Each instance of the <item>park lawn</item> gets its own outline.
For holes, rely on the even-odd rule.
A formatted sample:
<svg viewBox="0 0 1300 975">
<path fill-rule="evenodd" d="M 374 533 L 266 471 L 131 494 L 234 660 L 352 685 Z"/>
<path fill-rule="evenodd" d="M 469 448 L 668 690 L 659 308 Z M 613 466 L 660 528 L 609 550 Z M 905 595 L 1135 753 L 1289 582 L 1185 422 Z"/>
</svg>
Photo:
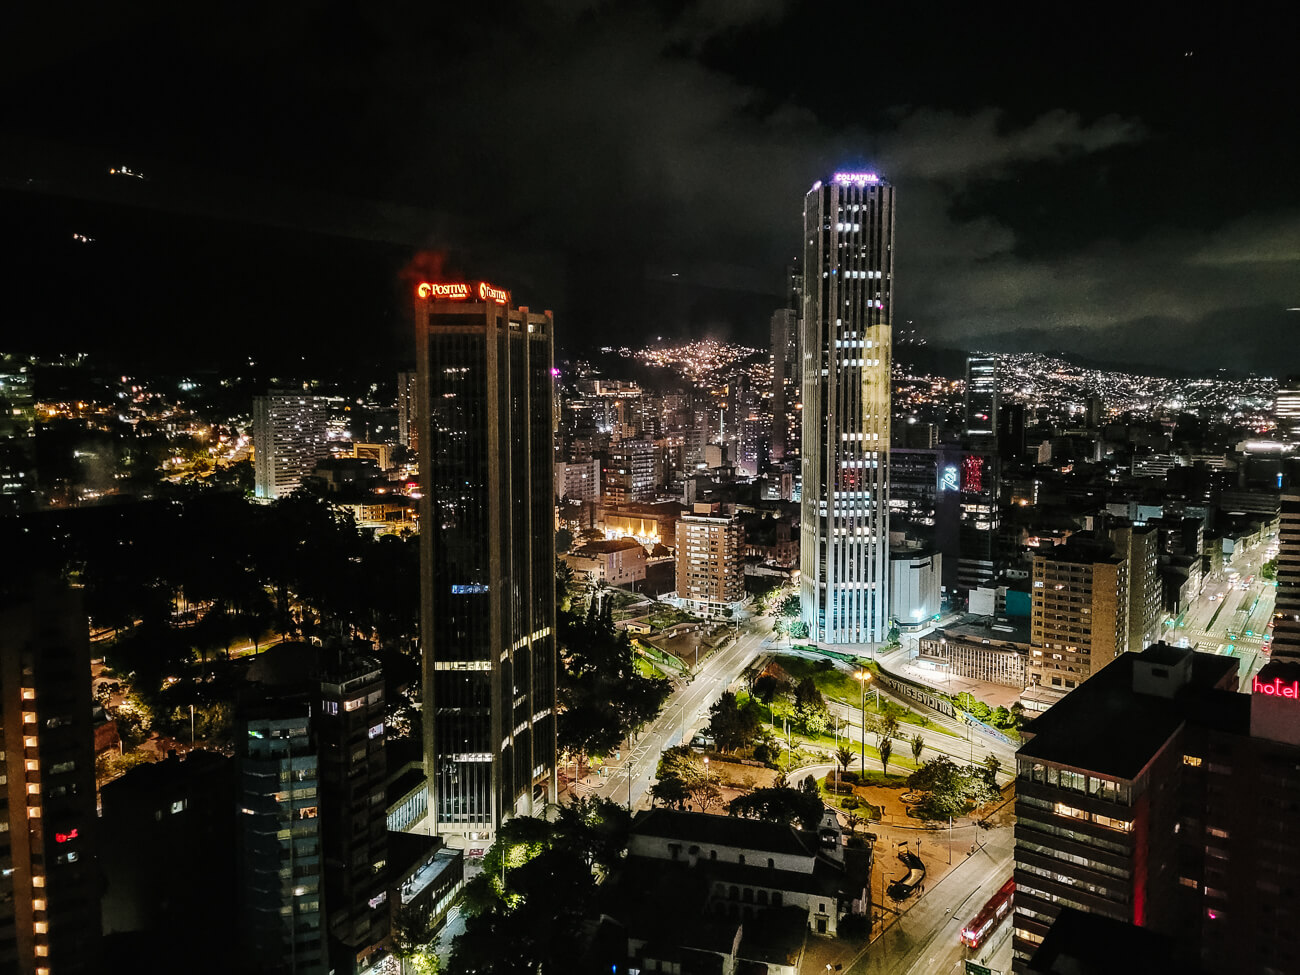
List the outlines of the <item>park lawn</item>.
<svg viewBox="0 0 1300 975">
<path fill-rule="evenodd" d="M 859 757 L 862 749 L 860 740 L 842 734 L 838 739 L 834 735 L 825 733 L 814 736 L 796 730 L 792 722 L 791 735 L 795 748 L 823 749 L 830 754 L 826 757 L 826 761 L 835 762 L 834 753 L 839 744 L 847 743 L 852 747 L 855 757 Z M 758 708 L 761 723 L 770 728 L 777 740 L 784 740 L 784 726 L 785 716 L 779 713 L 774 714 L 772 707 L 754 697 L 754 704 Z M 904 743 L 895 739 L 895 749 L 890 758 L 890 766 L 913 771 L 918 767 Z M 879 752 L 870 742 L 873 736 L 869 736 L 866 751 L 868 761 L 880 762 Z M 741 691 L 736 694 L 738 706 L 743 706 L 750 698 L 746 691 Z M 868 771 L 868 775 L 879 774 Z M 867 784 L 889 784 L 883 782 Z"/>
<path fill-rule="evenodd" d="M 634 665 L 637 672 L 640 676 L 655 679 L 666 678 L 671 676 L 658 667 L 645 656 L 637 655 L 634 659 Z"/>
<path fill-rule="evenodd" d="M 811 676 L 819 690 L 824 696 L 846 706 L 860 709 L 862 702 L 862 690 L 858 679 L 851 674 L 836 667 L 825 668 L 819 661 L 795 656 L 778 655 L 774 660 L 796 683 L 806 676 Z M 905 710 L 899 717 L 900 722 L 923 727 L 929 727 L 929 719 L 902 705 L 897 705 Z M 877 707 L 875 696 L 869 683 L 866 698 L 866 710 L 872 714 L 882 714 L 882 709 Z"/>
</svg>

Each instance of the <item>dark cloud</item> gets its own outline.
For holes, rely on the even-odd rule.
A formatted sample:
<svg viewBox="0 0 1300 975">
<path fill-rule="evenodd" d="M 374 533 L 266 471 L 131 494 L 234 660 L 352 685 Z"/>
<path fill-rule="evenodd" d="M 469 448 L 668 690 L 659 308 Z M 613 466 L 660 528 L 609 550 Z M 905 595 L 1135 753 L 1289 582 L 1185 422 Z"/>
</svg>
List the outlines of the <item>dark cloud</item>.
<svg viewBox="0 0 1300 975">
<path fill-rule="evenodd" d="M 798 240 L 802 197 L 813 181 L 846 166 L 875 168 L 899 186 L 896 308 L 936 342 L 1097 343 L 1151 356 L 1150 335 L 1200 336 L 1233 320 L 1270 329 L 1270 308 L 1299 304 L 1300 197 L 1291 174 L 1300 158 L 1259 93 L 1292 101 L 1300 78 L 1277 33 L 1225 22 L 1213 33 L 1126 14 L 1122 38 L 1089 26 L 1103 14 L 1011 23 L 987 11 L 904 13 L 776 2 L 741 4 L 712 0 L 643 4 L 554 0 L 530 5 L 485 5 L 451 11 L 424 3 L 270 5 L 249 22 L 170 5 L 64 24 L 51 14 L 29 10 L 1 73 L 11 130 L 31 139 L 101 147 L 123 161 L 138 154 L 159 171 L 155 193 L 141 205 L 409 246 L 444 255 L 448 266 L 507 281 L 524 301 L 554 307 L 577 336 L 717 329 L 760 341 Z"/>
</svg>

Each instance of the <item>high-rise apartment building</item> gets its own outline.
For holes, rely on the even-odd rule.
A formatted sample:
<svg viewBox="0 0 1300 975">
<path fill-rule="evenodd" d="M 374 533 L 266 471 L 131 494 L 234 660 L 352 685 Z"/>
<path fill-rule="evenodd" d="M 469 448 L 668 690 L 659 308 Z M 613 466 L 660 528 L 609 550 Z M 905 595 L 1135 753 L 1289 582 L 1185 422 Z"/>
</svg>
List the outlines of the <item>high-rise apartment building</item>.
<svg viewBox="0 0 1300 975">
<path fill-rule="evenodd" d="M 36 434 L 36 418 L 30 361 L 10 354 L 0 354 L 0 514 L 31 508 L 36 500 L 35 438 Z"/>
<path fill-rule="evenodd" d="M 1111 539 L 1102 534 L 1079 533 L 1070 537 L 1067 543 L 1035 556 L 1032 569 L 1030 686 L 1023 700 L 1029 709 L 1045 709 L 1126 651 L 1129 639 L 1129 586 L 1127 554 L 1118 554 Z"/>
<path fill-rule="evenodd" d="M 743 530 L 735 517 L 722 513 L 720 504 L 695 503 L 692 514 L 683 515 L 676 529 L 677 562 L 676 569 L 677 596 L 679 603 L 689 611 L 707 617 L 730 617 L 742 606 L 745 598 L 743 567 Z"/>
<path fill-rule="evenodd" d="M 317 462 L 328 454 L 327 439 L 328 410 L 326 400 L 322 397 L 290 390 L 272 390 L 267 395 L 253 397 L 253 428 L 255 495 L 258 499 L 271 500 L 291 494 L 314 469 Z"/>
<path fill-rule="evenodd" d="M 1296 895 L 1300 845 L 1293 823 L 1300 791 L 1300 665 L 1271 663 L 1251 682 L 1250 694 L 1239 693 L 1236 660 L 1156 643 L 1140 653 L 1124 655 L 1030 725 L 1017 757 L 1015 877 L 1014 971 L 1023 972 L 1064 906 L 1145 927 L 1188 944 L 1206 971 L 1280 974 L 1296 971 L 1294 941 L 1300 910 Z"/>
<path fill-rule="evenodd" d="M 96 858 L 97 832 L 88 624 L 78 593 L 59 589 L 55 583 L 41 581 L 0 612 L 0 731 L 4 736 L 0 761 L 0 865 L 0 971 L 29 975 L 101 972 L 100 875 Z"/>
<path fill-rule="evenodd" d="M 992 438 L 998 432 L 1000 397 L 997 373 L 997 358 L 993 356 L 981 357 L 968 357 L 966 364 L 966 381 L 964 403 L 964 431 L 967 437 L 983 437 Z"/>
<path fill-rule="evenodd" d="M 301 700 L 262 700 L 242 707 L 237 723 L 238 822 L 237 845 L 241 955 L 246 963 L 289 975 L 321 975 L 328 971 L 320 841 L 318 754 L 310 732 L 310 704 Z"/>
<path fill-rule="evenodd" d="M 432 828 L 452 845 L 486 850 L 503 818 L 517 814 L 536 814 L 556 796 L 554 517 L 552 393 L 553 318 L 510 305 L 509 293 L 485 283 L 421 283 L 415 305 L 419 392 L 418 413 L 421 496 L 421 627 L 424 659 L 423 718 Z"/>
<path fill-rule="evenodd" d="M 250 685 L 241 698 L 238 715 L 239 863 L 245 958 L 257 960 L 258 971 L 354 974 L 365 970 L 387 943 L 389 925 L 383 672 L 375 659 L 340 648 L 285 644 L 260 655 L 248 671 Z"/>
<path fill-rule="evenodd" d="M 770 454 L 773 461 L 779 461 L 787 455 L 797 452 L 799 441 L 798 412 L 795 408 L 801 393 L 798 317 L 798 312 L 791 307 L 775 311 L 771 320 L 771 357 L 772 365 Z"/>
<path fill-rule="evenodd" d="M 417 395 L 418 371 L 400 371 L 397 375 L 397 398 L 398 442 L 413 452 L 418 451 Z"/>
<path fill-rule="evenodd" d="M 609 458 L 603 469 L 603 483 L 599 493 L 613 503 L 652 500 L 656 493 L 656 454 L 654 441 L 641 439 L 627 439 L 611 443 L 609 450 Z"/>
<path fill-rule="evenodd" d="M 1274 633 L 1271 654 L 1273 660 L 1287 660 L 1300 662 L 1300 494 L 1286 493 L 1281 496 L 1274 616 Z"/>
<path fill-rule="evenodd" d="M 325 650 L 318 682 L 321 704 L 313 729 L 319 753 L 319 786 L 322 810 L 321 837 L 331 964 L 335 975 L 353 975 L 364 970 L 388 939 L 390 913 L 386 903 L 389 881 L 385 782 L 387 771 L 385 748 L 385 683 L 380 662 L 368 656 Z"/>
<path fill-rule="evenodd" d="M 1128 563 L 1129 596 L 1127 613 L 1128 633 L 1126 648 L 1129 652 L 1138 652 L 1159 639 L 1160 624 L 1163 617 L 1163 586 L 1159 563 L 1160 533 L 1157 525 L 1123 525 L 1111 529 L 1110 533 L 1118 553 L 1124 556 Z"/>
<path fill-rule="evenodd" d="M 889 479 L 894 189 L 874 173 L 840 173 L 814 185 L 805 198 L 804 217 L 803 302 L 801 324 L 803 394 L 801 560 L 802 616 L 812 640 L 827 643 L 866 643 L 884 641 L 889 629 Z"/>
<path fill-rule="evenodd" d="M 1300 376 L 1291 376 L 1279 381 L 1275 393 L 1274 416 L 1278 433 L 1286 439 L 1294 441 L 1300 440 Z"/>
</svg>

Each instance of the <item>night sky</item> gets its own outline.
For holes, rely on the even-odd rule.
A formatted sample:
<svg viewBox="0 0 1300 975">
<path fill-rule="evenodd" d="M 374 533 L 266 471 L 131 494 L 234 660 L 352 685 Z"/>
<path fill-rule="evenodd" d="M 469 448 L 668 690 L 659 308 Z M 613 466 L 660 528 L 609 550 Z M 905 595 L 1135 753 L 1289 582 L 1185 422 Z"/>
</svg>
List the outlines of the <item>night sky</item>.
<svg viewBox="0 0 1300 975">
<path fill-rule="evenodd" d="M 0 212 L 6 214 L 4 348 L 101 352 L 195 365 L 306 354 L 398 362 L 409 352 L 407 282 L 413 266 L 499 282 L 529 306 L 554 308 L 562 347 L 708 333 L 766 344 L 767 318 L 783 297 L 784 267 L 798 249 L 802 196 L 813 181 L 837 169 L 870 167 L 898 185 L 896 311 L 933 343 L 970 349 L 1067 350 L 1105 361 L 1201 370 L 1300 371 L 1300 230 L 1297 15 L 1292 4 L 1051 5 L 698 3 L 273 3 L 246 7 L 160 3 L 24 5 L 8 13 L 0 45 Z M 144 172 L 146 181 L 108 174 L 115 165 Z"/>
</svg>

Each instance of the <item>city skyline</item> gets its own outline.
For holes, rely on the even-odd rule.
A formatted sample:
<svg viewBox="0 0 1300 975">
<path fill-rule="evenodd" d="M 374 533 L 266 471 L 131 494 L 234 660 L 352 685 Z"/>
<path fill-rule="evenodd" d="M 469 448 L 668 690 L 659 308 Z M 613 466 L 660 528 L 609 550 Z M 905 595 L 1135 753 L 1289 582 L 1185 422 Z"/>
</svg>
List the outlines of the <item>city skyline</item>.
<svg viewBox="0 0 1300 975">
<path fill-rule="evenodd" d="M 337 1 L 244 12 L 159 5 L 22 7 L 0 43 L 0 188 L 7 276 L 0 381 L 0 971 L 36 975 L 135 969 L 266 975 L 738 973 L 776 975 L 1127 971 L 1281 975 L 1294 967 L 1300 799 L 1300 345 L 1288 339 L 1300 316 L 1300 146 L 1286 121 L 1300 86 L 1290 9 L 866 7 L 848 1 L 572 0 L 461 6 Z"/>
</svg>

